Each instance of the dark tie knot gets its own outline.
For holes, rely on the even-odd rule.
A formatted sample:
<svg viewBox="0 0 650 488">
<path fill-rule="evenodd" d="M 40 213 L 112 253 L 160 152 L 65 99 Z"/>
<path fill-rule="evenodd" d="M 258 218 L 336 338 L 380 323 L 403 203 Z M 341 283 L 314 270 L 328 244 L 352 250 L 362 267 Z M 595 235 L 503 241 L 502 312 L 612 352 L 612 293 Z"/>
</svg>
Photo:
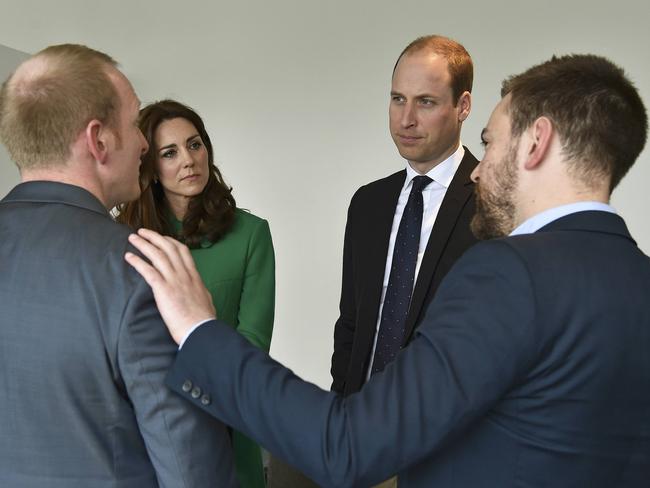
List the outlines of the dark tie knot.
<svg viewBox="0 0 650 488">
<path fill-rule="evenodd" d="M 422 192 L 427 185 L 433 181 L 430 177 L 423 175 L 421 176 L 417 176 L 413 178 L 412 183 L 412 188 L 411 193 L 418 192 Z"/>
</svg>

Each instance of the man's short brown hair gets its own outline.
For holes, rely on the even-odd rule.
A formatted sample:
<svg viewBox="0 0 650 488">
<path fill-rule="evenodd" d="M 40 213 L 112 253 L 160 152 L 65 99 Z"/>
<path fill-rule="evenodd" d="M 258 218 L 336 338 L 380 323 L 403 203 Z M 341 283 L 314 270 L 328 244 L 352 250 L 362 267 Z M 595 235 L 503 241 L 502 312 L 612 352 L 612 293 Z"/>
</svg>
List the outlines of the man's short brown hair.
<svg viewBox="0 0 650 488">
<path fill-rule="evenodd" d="M 637 90 L 621 68 L 603 57 L 592 55 L 568 55 L 553 58 L 503 82 L 501 93 L 502 97 L 511 96 L 509 107 L 512 136 L 519 137 L 538 117 L 545 116 L 551 120 L 560 138 L 564 155 L 572 164 L 571 171 L 591 187 L 595 178 L 610 178 L 610 191 L 614 189 L 635 161 L 645 145 L 648 125 L 646 110 Z"/>
<path fill-rule="evenodd" d="M 41 51 L 24 63 L 5 81 L 0 90 L 0 138 L 7 148 L 12 158 L 20 168 L 30 168 L 66 162 L 70 155 L 70 146 L 78 135 L 91 120 L 96 119 L 110 125 L 114 122 L 115 114 L 119 104 L 119 99 L 114 86 L 108 75 L 107 67 L 116 66 L 116 62 L 108 55 L 81 45 L 65 44 L 49 47 Z"/>
<path fill-rule="evenodd" d="M 402 51 L 397 60 L 393 72 L 393 74 L 400 60 L 403 56 L 425 50 L 442 56 L 447 62 L 451 80 L 451 84 L 454 106 L 458 103 L 460 96 L 466 91 L 471 93 L 473 81 L 473 65 L 471 57 L 465 48 L 458 42 L 446 37 L 438 35 L 429 35 L 417 38 L 413 41 Z"/>
</svg>

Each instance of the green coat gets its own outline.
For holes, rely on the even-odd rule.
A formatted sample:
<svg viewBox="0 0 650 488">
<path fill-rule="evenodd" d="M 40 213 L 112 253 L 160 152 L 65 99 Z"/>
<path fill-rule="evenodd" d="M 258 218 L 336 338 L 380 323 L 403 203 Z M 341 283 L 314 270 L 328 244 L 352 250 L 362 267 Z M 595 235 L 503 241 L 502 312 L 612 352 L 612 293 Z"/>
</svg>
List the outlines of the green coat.
<svg viewBox="0 0 650 488">
<path fill-rule="evenodd" d="M 275 274 L 274 254 L 270 231 L 267 221 L 237 208 L 235 221 L 230 231 L 216 243 L 205 242 L 201 247 L 191 251 L 198 270 L 213 299 L 218 318 L 230 324 L 254 345 L 268 352 L 270 347 L 274 316 Z M 233 432 L 233 445 L 237 475 L 242 488 L 264 488 L 264 479 L 260 447 L 238 432 Z M 180 221 L 176 225 L 180 229 Z"/>
</svg>

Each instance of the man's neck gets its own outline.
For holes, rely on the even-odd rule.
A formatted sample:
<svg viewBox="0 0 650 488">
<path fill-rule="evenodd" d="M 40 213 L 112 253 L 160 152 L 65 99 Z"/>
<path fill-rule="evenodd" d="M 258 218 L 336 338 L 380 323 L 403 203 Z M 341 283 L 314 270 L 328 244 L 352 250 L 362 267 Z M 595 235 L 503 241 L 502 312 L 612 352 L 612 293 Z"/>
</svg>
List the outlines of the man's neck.
<svg viewBox="0 0 650 488">
<path fill-rule="evenodd" d="M 610 196 L 608 192 L 589 191 L 591 192 L 576 192 L 569 194 L 561 195 L 557 195 L 553 198 L 537 198 L 533 197 L 525 204 L 519 205 L 520 211 L 517 213 L 514 227 L 517 227 L 527 220 L 534 216 L 551 209 L 580 202 L 597 202 L 609 204 Z"/>
<path fill-rule="evenodd" d="M 429 172 L 434 168 L 448 159 L 455 153 L 459 150 L 460 146 L 460 142 L 452 149 L 448 151 L 438 159 L 429 161 L 421 162 L 408 161 L 408 163 L 414 171 L 421 175 L 425 175 Z"/>
</svg>

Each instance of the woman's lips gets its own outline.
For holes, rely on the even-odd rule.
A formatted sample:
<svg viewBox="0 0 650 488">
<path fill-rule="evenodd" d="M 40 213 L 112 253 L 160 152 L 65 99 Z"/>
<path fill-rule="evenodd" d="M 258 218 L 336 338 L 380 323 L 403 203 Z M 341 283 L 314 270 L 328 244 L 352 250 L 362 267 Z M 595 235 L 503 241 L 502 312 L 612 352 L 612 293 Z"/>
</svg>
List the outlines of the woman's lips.
<svg viewBox="0 0 650 488">
<path fill-rule="evenodd" d="M 188 175 L 182 178 L 181 177 L 181 181 L 193 181 L 197 179 L 198 179 L 199 175 L 197 174 L 191 174 L 193 175 Z"/>
</svg>

